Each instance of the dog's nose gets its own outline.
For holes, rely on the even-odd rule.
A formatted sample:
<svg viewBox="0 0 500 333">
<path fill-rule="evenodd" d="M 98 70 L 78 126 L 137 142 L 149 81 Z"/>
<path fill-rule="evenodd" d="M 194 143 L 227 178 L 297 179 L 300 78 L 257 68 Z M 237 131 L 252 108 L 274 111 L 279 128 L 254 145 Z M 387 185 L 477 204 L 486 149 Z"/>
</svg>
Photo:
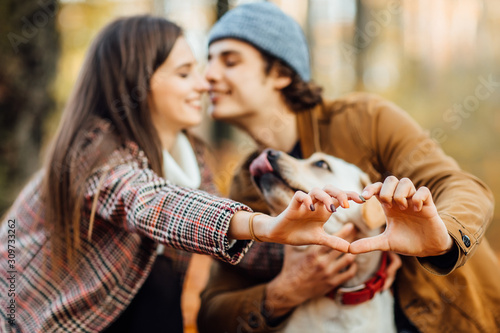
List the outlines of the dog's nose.
<svg viewBox="0 0 500 333">
<path fill-rule="evenodd" d="M 275 150 L 271 149 L 267 149 L 267 157 L 269 161 L 271 161 L 276 160 L 279 156 L 279 152 Z"/>
</svg>

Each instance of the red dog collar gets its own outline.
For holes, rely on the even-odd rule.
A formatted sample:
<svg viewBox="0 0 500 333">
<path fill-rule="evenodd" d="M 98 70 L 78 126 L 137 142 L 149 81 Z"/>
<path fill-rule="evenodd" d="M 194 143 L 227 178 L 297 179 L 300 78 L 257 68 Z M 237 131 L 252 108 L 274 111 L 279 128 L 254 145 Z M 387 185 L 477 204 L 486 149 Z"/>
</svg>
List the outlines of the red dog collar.
<svg viewBox="0 0 500 333">
<path fill-rule="evenodd" d="M 387 276 L 386 271 L 388 256 L 387 252 L 383 252 L 380 267 L 373 277 L 360 286 L 334 289 L 325 296 L 340 302 L 345 305 L 354 305 L 366 302 L 372 299 L 376 293 L 380 291 L 383 287 Z"/>
</svg>

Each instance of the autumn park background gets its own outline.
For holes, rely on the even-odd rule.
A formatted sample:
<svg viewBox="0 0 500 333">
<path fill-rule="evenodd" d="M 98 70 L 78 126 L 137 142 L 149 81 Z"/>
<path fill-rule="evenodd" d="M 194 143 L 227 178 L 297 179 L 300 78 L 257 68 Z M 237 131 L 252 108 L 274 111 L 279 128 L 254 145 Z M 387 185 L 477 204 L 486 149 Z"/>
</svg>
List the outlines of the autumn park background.
<svg viewBox="0 0 500 333">
<path fill-rule="evenodd" d="M 488 184 L 495 194 L 496 202 L 500 201 L 500 47 L 498 35 L 500 28 L 500 2 L 496 0 L 280 0 L 272 1 L 296 19 L 304 29 L 310 45 L 314 81 L 323 86 L 326 97 L 335 97 L 353 91 L 367 91 L 379 94 L 393 101 L 414 117 L 461 167 L 477 176 Z M 116 17 L 144 13 L 163 16 L 181 25 L 202 67 L 206 60 L 206 40 L 208 31 L 217 18 L 230 8 L 251 1 L 221 0 L 60 0 L 1 0 L 0 9 L 0 214 L 4 213 L 22 186 L 41 165 L 44 149 L 55 130 L 62 108 L 75 81 L 90 41 L 102 27 Z M 216 123 L 208 119 L 197 131 L 212 145 L 219 162 L 216 177 L 217 184 L 224 194 L 236 163 L 253 148 L 252 143 L 245 135 L 226 125 Z M 500 210 L 496 209 L 493 221 L 486 234 L 495 250 L 500 253 Z M 199 268 L 209 263 L 199 258 Z"/>
</svg>

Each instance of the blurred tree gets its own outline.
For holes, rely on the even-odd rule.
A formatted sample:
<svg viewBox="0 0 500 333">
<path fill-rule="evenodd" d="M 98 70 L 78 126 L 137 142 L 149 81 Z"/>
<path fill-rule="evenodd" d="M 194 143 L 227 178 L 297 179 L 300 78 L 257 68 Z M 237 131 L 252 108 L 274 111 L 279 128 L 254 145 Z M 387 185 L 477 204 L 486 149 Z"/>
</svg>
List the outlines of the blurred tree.
<svg viewBox="0 0 500 333">
<path fill-rule="evenodd" d="M 57 62 L 60 50 L 58 33 L 56 29 L 56 21 L 58 6 L 57 0 L 3 0 L 0 4 L 0 27 L 3 36 L 0 40 L 0 198 L 0 215 L 4 212 L 12 202 L 20 188 L 31 174 L 39 167 L 39 154 L 43 130 L 44 119 L 56 106 L 50 90 L 52 81 L 55 75 Z"/>
<path fill-rule="evenodd" d="M 229 9 L 229 0 L 217 0 L 217 20 L 219 20 Z"/>
<path fill-rule="evenodd" d="M 366 25 L 368 21 L 368 10 L 363 0 L 356 0 L 355 32 L 353 44 L 357 51 L 356 53 L 355 64 L 356 82 L 355 91 L 363 91 L 364 89 L 363 79 L 364 67 L 364 61 L 366 54 L 366 49 L 371 45 L 371 40 L 366 38 L 366 34 L 364 33 Z"/>
<path fill-rule="evenodd" d="M 213 126 L 211 131 L 212 135 L 212 139 L 216 146 L 219 148 L 224 140 L 231 140 L 232 134 L 232 130 L 230 125 L 218 121 L 214 121 Z M 216 9 L 217 21 L 229 10 L 229 0 L 217 0 L 217 4 Z"/>
</svg>

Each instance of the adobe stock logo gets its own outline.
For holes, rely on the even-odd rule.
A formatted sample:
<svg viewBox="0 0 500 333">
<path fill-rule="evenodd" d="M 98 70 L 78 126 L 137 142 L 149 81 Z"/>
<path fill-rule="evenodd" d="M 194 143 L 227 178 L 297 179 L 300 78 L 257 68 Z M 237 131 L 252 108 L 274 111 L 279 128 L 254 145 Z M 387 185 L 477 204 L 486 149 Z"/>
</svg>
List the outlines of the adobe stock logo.
<svg viewBox="0 0 500 333">
<path fill-rule="evenodd" d="M 400 1 L 391 1 L 386 8 L 378 11 L 371 11 L 370 15 L 371 19 L 361 28 L 356 26 L 355 29 L 353 39 L 353 45 L 342 41 L 338 43 L 341 51 L 348 63 L 352 64 L 361 50 L 369 47 L 373 40 L 377 38 L 383 31 L 386 28 L 390 25 L 394 18 L 401 14 L 402 10 Z"/>
<path fill-rule="evenodd" d="M 30 20 L 25 15 L 21 19 L 22 25 L 20 34 L 11 31 L 6 35 L 16 55 L 19 51 L 19 45 L 28 43 L 31 40 L 38 35 L 39 31 L 46 26 L 55 15 L 57 10 L 56 1 L 50 0 L 45 1 L 40 0 L 37 2 L 40 7 L 40 9 L 34 12 Z"/>
<path fill-rule="evenodd" d="M 486 80 L 483 76 L 478 77 L 479 83 L 476 87 L 473 94 L 466 96 L 461 103 L 455 103 L 452 108 L 446 110 L 443 114 L 443 120 L 448 123 L 450 123 L 452 129 L 457 130 L 461 125 L 464 119 L 466 119 L 470 117 L 472 113 L 479 109 L 480 102 L 486 100 L 491 97 L 492 93 L 500 86 L 500 81 L 494 81 L 491 73 Z"/>
</svg>

